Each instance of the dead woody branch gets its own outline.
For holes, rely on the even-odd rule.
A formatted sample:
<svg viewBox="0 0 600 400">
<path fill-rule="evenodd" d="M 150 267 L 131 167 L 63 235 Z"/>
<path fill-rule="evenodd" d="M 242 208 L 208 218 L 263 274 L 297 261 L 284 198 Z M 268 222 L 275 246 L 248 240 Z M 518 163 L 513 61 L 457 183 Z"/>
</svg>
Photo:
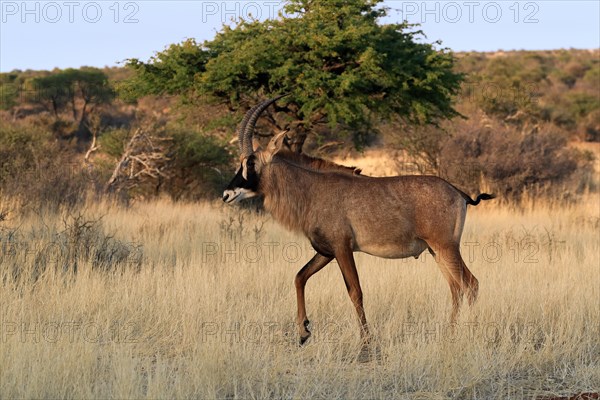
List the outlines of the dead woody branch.
<svg viewBox="0 0 600 400">
<path fill-rule="evenodd" d="M 105 192 L 113 193 L 118 192 L 124 189 L 131 189 L 143 185 L 151 185 L 158 189 L 164 179 L 170 178 L 167 172 L 169 164 L 172 160 L 170 150 L 172 139 L 168 138 L 150 136 L 141 129 L 138 129 L 130 139 L 121 158 L 114 169 L 111 177 L 105 187 Z"/>
</svg>

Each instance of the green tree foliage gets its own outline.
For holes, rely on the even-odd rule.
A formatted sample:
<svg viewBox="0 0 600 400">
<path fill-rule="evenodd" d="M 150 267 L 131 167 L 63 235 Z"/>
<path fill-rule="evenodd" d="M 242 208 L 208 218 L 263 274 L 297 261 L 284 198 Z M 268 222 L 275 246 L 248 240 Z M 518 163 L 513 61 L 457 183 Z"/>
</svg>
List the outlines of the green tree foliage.
<svg viewBox="0 0 600 400">
<path fill-rule="evenodd" d="M 9 110 L 17 105 L 19 100 L 19 94 L 20 88 L 22 84 L 21 80 L 19 76 L 19 72 L 13 72 L 9 73 L 0 73 L 0 110 Z"/>
<path fill-rule="evenodd" d="M 454 56 L 445 50 L 436 50 L 434 45 L 418 42 L 421 32 L 410 32 L 410 26 L 405 24 L 379 24 L 379 20 L 387 15 L 387 10 L 379 6 L 380 0 L 290 0 L 278 19 L 264 21 L 242 20 L 233 28 L 224 26 L 214 39 L 200 46 L 192 40 L 171 46 L 145 63 L 133 58 L 127 64 L 138 73 L 123 89 L 131 98 L 151 94 L 183 94 L 187 99 L 205 95 L 223 102 L 233 109 L 250 107 L 259 98 L 278 93 L 292 93 L 280 109 L 288 118 L 270 120 L 280 128 L 290 128 L 297 136 L 297 150 L 301 149 L 306 134 L 315 124 L 328 123 L 331 128 L 347 128 L 359 139 L 361 133 L 368 133 L 380 119 L 400 118 L 411 123 L 429 124 L 458 115 L 451 103 L 460 86 L 462 75 L 454 72 Z"/>
<path fill-rule="evenodd" d="M 180 44 L 173 44 L 164 51 L 156 54 L 148 64 L 136 59 L 129 59 L 127 65 L 137 72 L 133 78 L 120 82 L 117 87 L 121 99 L 127 102 L 134 102 L 138 97 L 151 94 L 168 95 L 180 94 L 186 96 L 192 94 L 195 77 L 205 71 L 205 67 L 209 57 L 209 53 L 204 51 L 193 39 L 189 39 Z"/>
</svg>

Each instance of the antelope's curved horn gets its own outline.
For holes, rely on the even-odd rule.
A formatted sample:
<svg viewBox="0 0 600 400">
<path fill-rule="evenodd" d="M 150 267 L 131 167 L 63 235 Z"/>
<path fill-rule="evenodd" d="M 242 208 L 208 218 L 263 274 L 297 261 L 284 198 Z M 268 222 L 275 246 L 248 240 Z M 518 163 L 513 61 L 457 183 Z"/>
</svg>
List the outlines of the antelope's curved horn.
<svg viewBox="0 0 600 400">
<path fill-rule="evenodd" d="M 243 154 L 244 150 L 244 141 L 245 143 L 244 133 L 247 124 L 249 120 L 253 114 L 256 110 L 262 103 L 259 103 L 248 110 L 240 124 L 238 130 L 238 141 L 240 154 Z"/>
<path fill-rule="evenodd" d="M 241 152 L 242 156 L 247 157 L 253 153 L 252 140 L 255 125 L 261 113 L 273 103 L 278 100 L 288 95 L 287 93 L 268 100 L 266 100 L 253 107 L 246 115 L 242 123 L 246 122 L 246 124 L 240 127 L 239 137 L 241 140 Z"/>
</svg>

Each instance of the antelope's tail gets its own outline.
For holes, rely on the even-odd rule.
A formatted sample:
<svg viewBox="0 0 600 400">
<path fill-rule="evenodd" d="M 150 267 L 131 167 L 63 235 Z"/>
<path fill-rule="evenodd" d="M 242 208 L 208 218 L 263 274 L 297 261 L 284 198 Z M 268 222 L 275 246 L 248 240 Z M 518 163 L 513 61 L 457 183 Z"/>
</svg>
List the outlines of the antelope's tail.
<svg viewBox="0 0 600 400">
<path fill-rule="evenodd" d="M 496 198 L 496 196 L 492 194 L 483 193 L 478 195 L 476 199 L 474 200 L 469 196 L 465 193 L 461 192 L 468 205 L 472 205 L 475 206 L 479 204 L 481 200 L 490 200 Z"/>
</svg>

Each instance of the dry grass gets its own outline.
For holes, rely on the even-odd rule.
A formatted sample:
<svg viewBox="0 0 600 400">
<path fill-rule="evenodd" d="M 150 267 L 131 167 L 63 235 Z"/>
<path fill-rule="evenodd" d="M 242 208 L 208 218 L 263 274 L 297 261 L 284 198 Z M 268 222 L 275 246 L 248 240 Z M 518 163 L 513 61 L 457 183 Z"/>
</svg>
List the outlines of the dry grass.
<svg viewBox="0 0 600 400">
<path fill-rule="evenodd" d="M 358 254 L 357 259 L 363 286 L 366 311 L 381 356 L 378 361 L 359 365 L 355 360 L 359 345 L 357 322 L 337 266 L 333 263 L 310 280 L 307 287 L 307 305 L 314 335 L 305 347 L 296 346 L 294 274 L 312 256 L 304 239 L 284 231 L 266 216 L 255 216 L 231 206 L 173 204 L 163 201 L 123 209 L 107 204 L 89 205 L 81 214 L 26 212 L 9 214 L 0 224 L 1 323 L 0 370 L 0 398 L 318 398 L 515 399 L 600 390 L 599 232 L 600 216 L 597 196 L 570 208 L 540 206 L 521 212 L 488 204 L 470 209 L 463 239 L 463 254 L 480 283 L 480 301 L 471 309 L 464 308 L 454 332 L 446 328 L 450 309 L 449 289 L 431 257 L 390 261 Z M 19 207 L 5 203 L 0 210 Z"/>
</svg>

